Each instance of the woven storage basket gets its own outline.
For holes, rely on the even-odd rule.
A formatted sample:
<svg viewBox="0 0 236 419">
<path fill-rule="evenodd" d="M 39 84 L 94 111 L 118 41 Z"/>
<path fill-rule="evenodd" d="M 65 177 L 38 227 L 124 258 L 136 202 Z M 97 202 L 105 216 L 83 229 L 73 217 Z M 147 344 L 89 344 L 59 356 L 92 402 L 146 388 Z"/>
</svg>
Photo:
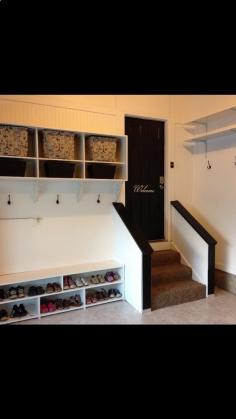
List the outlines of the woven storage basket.
<svg viewBox="0 0 236 419">
<path fill-rule="evenodd" d="M 117 139 L 115 138 L 109 138 L 103 137 L 91 136 L 87 138 L 87 151 L 89 160 L 115 162 L 116 160 L 117 143 Z"/>
<path fill-rule="evenodd" d="M 15 156 L 26 157 L 28 153 L 28 130 L 22 127 L 0 126 L 0 155 L 8 155 Z"/>
<path fill-rule="evenodd" d="M 43 144 L 44 157 L 51 159 L 61 159 L 74 160 L 75 156 L 74 155 L 74 135 L 73 133 L 58 131 L 44 131 Z"/>
</svg>

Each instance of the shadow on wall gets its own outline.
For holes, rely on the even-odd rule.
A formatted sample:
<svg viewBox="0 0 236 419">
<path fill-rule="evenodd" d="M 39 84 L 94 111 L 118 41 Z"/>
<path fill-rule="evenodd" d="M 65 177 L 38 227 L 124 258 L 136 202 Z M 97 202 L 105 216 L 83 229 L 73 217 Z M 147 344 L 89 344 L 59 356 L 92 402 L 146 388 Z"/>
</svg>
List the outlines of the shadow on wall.
<svg viewBox="0 0 236 419">
<path fill-rule="evenodd" d="M 230 262 L 228 252 L 227 249 L 232 246 L 231 245 L 226 239 L 219 231 L 215 226 L 210 223 L 208 219 L 203 216 L 196 208 L 192 207 L 192 212 L 196 218 L 204 227 L 215 239 L 217 242 L 215 249 L 216 249 L 216 264 L 218 263 L 217 262 L 222 264 L 227 267 Z"/>
<path fill-rule="evenodd" d="M 208 140 L 207 143 L 207 148 L 208 152 L 211 151 L 211 152 L 218 151 L 225 149 L 231 149 L 229 148 L 235 149 L 236 145 L 236 134 L 231 134 L 233 135 L 217 138 L 213 140 Z M 184 143 L 184 148 L 194 155 L 203 154 L 206 152 L 206 141 L 195 141 L 197 142 L 189 143 Z"/>
<path fill-rule="evenodd" d="M 5 182 L 1 188 L 0 197 L 0 217 L 4 218 L 17 217 L 58 217 L 105 215 L 111 211 L 112 203 L 117 200 L 117 193 L 119 185 L 108 182 L 85 183 L 79 182 L 46 182 L 37 186 L 32 182 L 9 182 Z M 8 204 L 10 194 L 12 204 Z"/>
</svg>

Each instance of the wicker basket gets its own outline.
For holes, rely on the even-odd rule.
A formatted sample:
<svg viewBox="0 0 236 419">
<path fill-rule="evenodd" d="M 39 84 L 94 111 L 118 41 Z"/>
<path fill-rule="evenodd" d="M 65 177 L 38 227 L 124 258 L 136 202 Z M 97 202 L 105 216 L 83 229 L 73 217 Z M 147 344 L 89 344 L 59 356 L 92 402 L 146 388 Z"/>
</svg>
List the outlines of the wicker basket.
<svg viewBox="0 0 236 419">
<path fill-rule="evenodd" d="M 27 157 L 28 151 L 28 131 L 26 128 L 20 127 L 4 126 L 0 126 L 0 155 L 6 155 L 23 157 Z"/>
<path fill-rule="evenodd" d="M 74 160 L 75 156 L 74 149 L 74 134 L 68 132 L 56 131 L 48 131 L 46 130 L 42 133 L 44 134 L 43 143 L 44 158 L 55 159 L 59 159 Z"/>
<path fill-rule="evenodd" d="M 91 136 L 87 138 L 87 150 L 88 158 L 89 160 L 100 161 L 105 161 L 114 162 L 116 161 L 117 143 L 117 139 L 115 138 L 99 137 L 95 136 Z"/>
</svg>

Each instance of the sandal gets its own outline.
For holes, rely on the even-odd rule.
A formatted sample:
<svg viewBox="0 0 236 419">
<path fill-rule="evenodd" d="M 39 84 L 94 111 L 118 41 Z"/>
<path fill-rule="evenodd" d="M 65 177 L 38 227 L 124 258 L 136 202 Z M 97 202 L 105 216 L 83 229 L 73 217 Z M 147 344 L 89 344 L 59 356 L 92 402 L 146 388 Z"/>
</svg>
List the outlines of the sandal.
<svg viewBox="0 0 236 419">
<path fill-rule="evenodd" d="M 68 276 L 68 285 L 70 289 L 72 289 L 76 288 L 76 286 L 71 276 Z"/>
<path fill-rule="evenodd" d="M 99 284 L 98 275 L 94 276 L 93 274 L 90 279 L 90 282 L 93 284 Z"/>
<path fill-rule="evenodd" d="M 81 280 L 83 284 L 83 286 L 89 286 L 90 284 L 90 282 L 85 278 L 81 278 Z"/>
</svg>

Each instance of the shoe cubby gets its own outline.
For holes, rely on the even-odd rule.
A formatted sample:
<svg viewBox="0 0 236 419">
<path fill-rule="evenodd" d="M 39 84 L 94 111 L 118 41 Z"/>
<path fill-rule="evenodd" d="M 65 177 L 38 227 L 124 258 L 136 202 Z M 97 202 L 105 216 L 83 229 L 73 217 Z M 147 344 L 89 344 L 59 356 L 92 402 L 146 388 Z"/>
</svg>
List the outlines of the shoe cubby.
<svg viewBox="0 0 236 419">
<path fill-rule="evenodd" d="M 6 302 L 1 304 L 0 307 L 0 313 L 4 310 L 6 311 L 7 315 L 7 319 L 2 321 L 0 315 L 0 324 L 3 324 L 16 322 L 23 321 L 35 318 L 38 318 L 39 310 L 39 302 L 37 298 L 32 298 L 25 301 L 13 301 L 6 303 Z"/>
<path fill-rule="evenodd" d="M 105 286 L 101 286 L 103 285 L 92 287 L 93 286 L 88 287 L 85 291 L 85 301 L 86 307 L 90 307 L 96 305 L 108 303 L 121 300 L 124 299 L 124 288 L 123 283 L 117 283 L 113 282 L 115 283 L 106 283 Z"/>
<path fill-rule="evenodd" d="M 65 268 L 6 275 L 0 276 L 0 324 L 11 323 L 30 319 L 43 317 L 54 314 L 58 314 L 69 311 L 88 308 L 92 306 L 125 299 L 124 290 L 124 267 L 115 260 L 113 263 L 109 262 L 100 262 L 73 266 Z M 64 290 L 65 282 L 67 282 L 69 288 Z"/>
</svg>

